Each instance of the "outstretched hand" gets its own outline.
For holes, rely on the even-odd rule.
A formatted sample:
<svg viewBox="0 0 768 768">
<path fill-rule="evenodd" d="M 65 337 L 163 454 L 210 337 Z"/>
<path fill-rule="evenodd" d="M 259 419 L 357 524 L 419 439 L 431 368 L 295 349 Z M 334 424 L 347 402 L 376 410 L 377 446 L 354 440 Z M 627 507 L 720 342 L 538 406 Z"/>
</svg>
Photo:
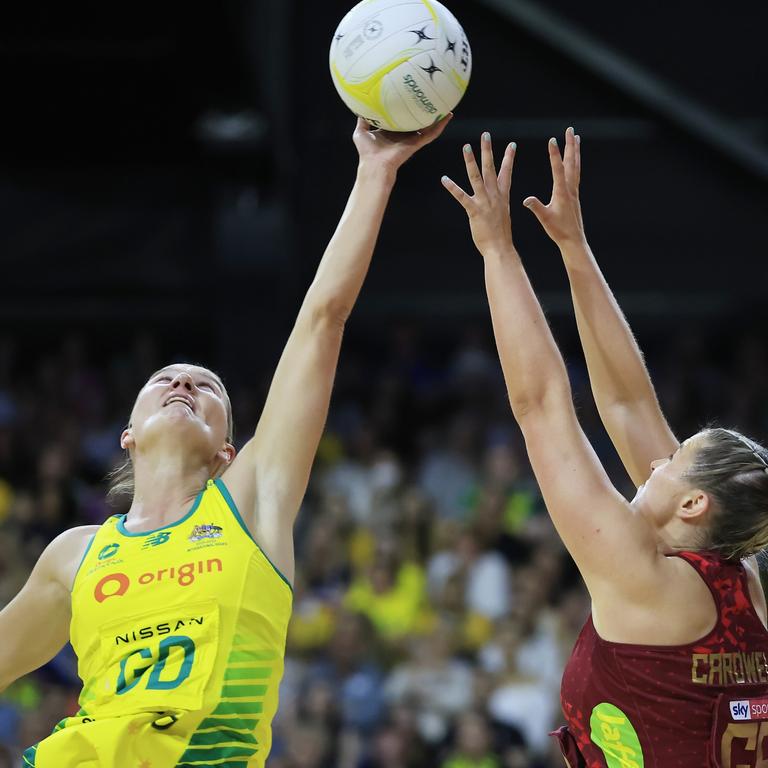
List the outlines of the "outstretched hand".
<svg viewBox="0 0 768 768">
<path fill-rule="evenodd" d="M 550 202 L 545 206 L 538 198 L 531 196 L 526 198 L 522 204 L 533 212 L 551 239 L 560 247 L 573 243 L 581 243 L 585 238 L 579 198 L 579 189 L 581 165 L 580 148 L 580 137 L 574 133 L 574 128 L 568 127 L 565 136 L 565 150 L 562 159 L 555 137 L 549 140 L 548 148 L 553 180 L 553 188 Z"/>
<path fill-rule="evenodd" d="M 369 123 L 362 118 L 358 118 L 353 137 L 361 162 L 372 161 L 381 166 L 395 172 L 416 152 L 439 137 L 452 118 L 454 113 L 449 113 L 438 122 L 429 127 L 417 132 L 401 133 L 372 128 Z"/>
<path fill-rule="evenodd" d="M 481 139 L 481 156 L 482 174 L 478 167 L 471 147 L 468 143 L 462 148 L 468 176 L 474 195 L 471 196 L 448 177 L 442 176 L 442 184 L 462 206 L 467 213 L 474 243 L 482 253 L 492 249 L 508 249 L 513 247 L 510 216 L 509 196 L 516 145 L 511 142 L 507 147 L 497 176 L 494 160 L 490 133 L 484 132 Z"/>
</svg>

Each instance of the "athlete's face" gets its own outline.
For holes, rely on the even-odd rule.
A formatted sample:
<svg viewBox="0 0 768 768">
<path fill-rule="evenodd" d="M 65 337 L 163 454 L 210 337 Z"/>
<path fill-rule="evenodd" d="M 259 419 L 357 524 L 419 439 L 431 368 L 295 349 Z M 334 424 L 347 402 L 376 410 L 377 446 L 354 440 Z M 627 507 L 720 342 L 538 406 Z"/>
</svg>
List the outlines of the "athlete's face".
<svg viewBox="0 0 768 768">
<path fill-rule="evenodd" d="M 227 394 L 218 376 L 202 367 L 186 364 L 173 364 L 161 369 L 152 375 L 139 393 L 132 412 L 130 428 L 123 434 L 123 448 L 146 447 L 163 438 L 182 439 L 188 447 L 213 455 L 228 443 L 230 405 Z"/>
<path fill-rule="evenodd" d="M 702 492 L 692 487 L 686 476 L 695 459 L 702 437 L 700 433 L 684 441 L 675 452 L 666 457 L 657 459 L 651 462 L 651 473 L 648 479 L 638 490 L 632 502 L 633 508 L 648 519 L 656 530 L 660 530 L 676 517 L 689 517 L 706 510 L 707 499 L 703 497 Z"/>
</svg>

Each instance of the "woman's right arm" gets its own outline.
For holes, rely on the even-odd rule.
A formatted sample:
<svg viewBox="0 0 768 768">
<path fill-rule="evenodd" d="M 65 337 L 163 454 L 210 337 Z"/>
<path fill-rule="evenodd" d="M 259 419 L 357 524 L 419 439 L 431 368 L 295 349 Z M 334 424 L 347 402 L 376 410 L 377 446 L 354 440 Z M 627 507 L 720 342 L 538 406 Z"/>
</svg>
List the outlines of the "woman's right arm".
<svg viewBox="0 0 768 768">
<path fill-rule="evenodd" d="M 565 184 L 553 188 L 552 199 L 546 207 L 535 197 L 526 198 L 524 204 L 535 214 L 547 233 L 560 249 L 569 278 L 579 333 L 586 359 L 593 393 L 602 421 L 628 472 L 637 487 L 650 475 L 650 461 L 672 454 L 679 445 L 662 412 L 641 352 L 628 324 L 595 259 L 584 234 L 579 197 L 581 161 L 579 139 L 570 127 L 566 133 L 566 146 L 563 160 Z M 550 145 L 550 160 L 560 163 L 559 151 Z"/>
<path fill-rule="evenodd" d="M 18 594 L 0 613 L 0 691 L 4 690 L 16 680 L 46 663 L 55 656 L 68 641 L 71 610 L 70 584 L 65 583 L 69 574 L 74 574 L 71 563 L 79 563 L 85 548 L 84 528 L 75 528 L 64 532 L 51 542 L 41 555 L 26 583 Z"/>
</svg>

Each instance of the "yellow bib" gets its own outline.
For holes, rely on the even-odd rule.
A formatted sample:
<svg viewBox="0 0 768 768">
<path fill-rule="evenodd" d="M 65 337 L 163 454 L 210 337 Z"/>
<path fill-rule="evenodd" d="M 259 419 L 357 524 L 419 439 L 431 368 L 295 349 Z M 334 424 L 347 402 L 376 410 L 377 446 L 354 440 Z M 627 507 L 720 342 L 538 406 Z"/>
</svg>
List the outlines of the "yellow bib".
<svg viewBox="0 0 768 768">
<path fill-rule="evenodd" d="M 79 722 L 154 713 L 154 727 L 181 738 L 177 764 L 206 766 L 226 759 L 243 766 L 263 765 L 271 745 L 271 721 L 277 708 L 279 682 L 282 675 L 286 634 L 292 606 L 292 589 L 252 539 L 222 479 L 209 481 L 185 516 L 172 525 L 144 533 L 131 533 L 124 527 L 124 516 L 113 516 L 102 525 L 89 545 L 73 584 L 71 636 L 84 686 L 80 699 Z"/>
</svg>

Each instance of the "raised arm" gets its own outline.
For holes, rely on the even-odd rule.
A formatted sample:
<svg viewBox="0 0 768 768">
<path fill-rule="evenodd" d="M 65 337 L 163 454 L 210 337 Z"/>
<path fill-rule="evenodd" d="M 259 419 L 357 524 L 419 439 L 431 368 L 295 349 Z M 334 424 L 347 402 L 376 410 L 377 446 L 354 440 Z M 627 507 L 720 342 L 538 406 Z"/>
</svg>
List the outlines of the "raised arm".
<svg viewBox="0 0 768 768">
<path fill-rule="evenodd" d="M 564 363 L 513 244 L 509 214 L 509 192 L 515 147 L 508 146 L 497 178 L 488 134 L 482 136 L 482 175 L 467 144 L 463 152 L 474 195 L 470 196 L 445 176 L 443 183 L 467 211 L 474 241 L 484 259 L 486 285 L 494 331 L 512 411 L 523 432 L 528 455 L 549 512 L 560 535 L 575 560 L 593 596 L 617 590 L 625 596 L 647 596 L 649 584 L 655 583 L 658 560 L 655 539 L 649 525 L 633 513 L 627 503 L 611 484 L 578 423 Z"/>
<path fill-rule="evenodd" d="M 584 234 L 579 196 L 581 163 L 580 139 L 570 127 L 566 133 L 565 151 L 562 160 L 557 146 L 550 143 L 549 152 L 554 180 L 562 172 L 563 184 L 554 183 L 551 202 L 546 206 L 533 196 L 523 202 L 536 216 L 549 236 L 559 247 L 569 278 L 579 333 L 586 359 L 593 393 L 602 421 L 628 472 L 637 487 L 649 477 L 651 461 L 672 454 L 679 445 L 662 412 L 641 352 L 628 324 L 597 263 Z"/>
<path fill-rule="evenodd" d="M 431 128 L 415 134 L 397 134 L 371 130 L 360 118 L 353 136 L 359 155 L 359 165 L 354 186 L 338 226 L 321 260 L 314 280 L 309 288 L 275 373 L 255 435 L 244 448 L 228 470 L 224 479 L 257 540 L 290 580 L 293 572 L 292 527 L 307 485 L 311 468 L 326 419 L 345 324 L 356 301 L 368 269 L 383 217 L 400 166 L 418 150 L 438 137 L 451 116 Z"/>
</svg>

